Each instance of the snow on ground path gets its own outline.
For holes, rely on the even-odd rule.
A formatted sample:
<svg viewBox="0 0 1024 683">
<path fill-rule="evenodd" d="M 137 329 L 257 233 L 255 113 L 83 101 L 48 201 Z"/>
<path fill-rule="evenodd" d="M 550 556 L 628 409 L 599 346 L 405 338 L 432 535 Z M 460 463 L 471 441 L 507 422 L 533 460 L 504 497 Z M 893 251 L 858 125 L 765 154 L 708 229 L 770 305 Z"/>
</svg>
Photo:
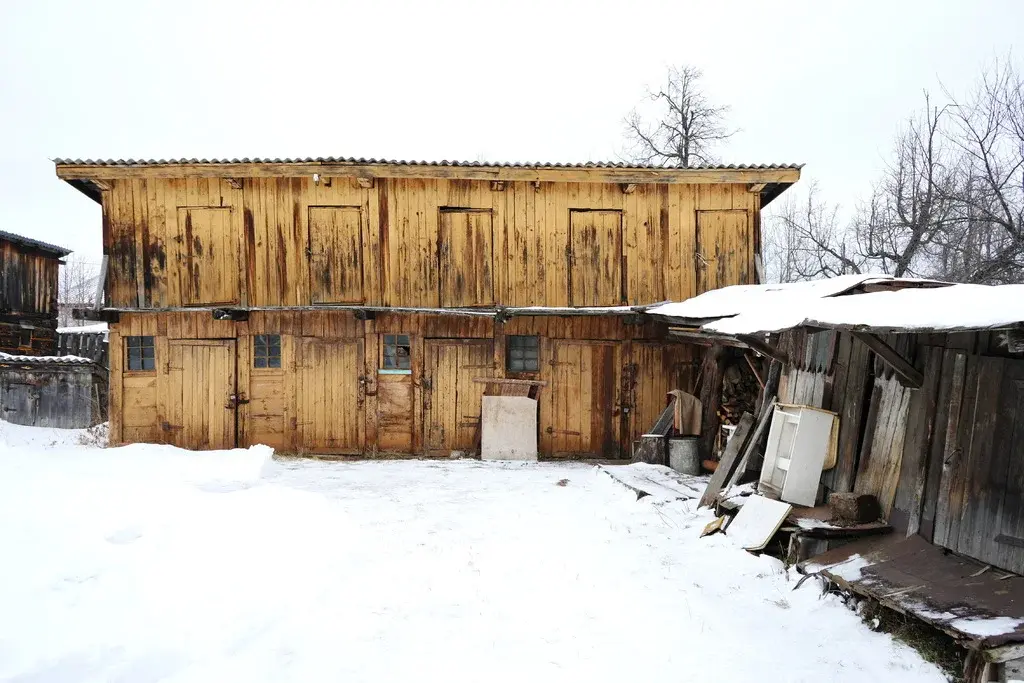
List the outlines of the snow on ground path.
<svg viewBox="0 0 1024 683">
<path fill-rule="evenodd" d="M 0 451 L 0 678 L 7 681 L 514 681 L 714 680 L 719 681 L 943 681 L 939 671 L 885 635 L 873 633 L 834 598 L 821 599 L 812 581 L 796 591 L 778 562 L 736 550 L 724 536 L 696 538 L 711 513 L 694 511 L 694 502 L 649 502 L 589 465 L 410 461 L 346 463 L 269 459 L 267 449 L 197 454 L 167 447 L 141 446 L 105 450 L 11 438 Z"/>
</svg>

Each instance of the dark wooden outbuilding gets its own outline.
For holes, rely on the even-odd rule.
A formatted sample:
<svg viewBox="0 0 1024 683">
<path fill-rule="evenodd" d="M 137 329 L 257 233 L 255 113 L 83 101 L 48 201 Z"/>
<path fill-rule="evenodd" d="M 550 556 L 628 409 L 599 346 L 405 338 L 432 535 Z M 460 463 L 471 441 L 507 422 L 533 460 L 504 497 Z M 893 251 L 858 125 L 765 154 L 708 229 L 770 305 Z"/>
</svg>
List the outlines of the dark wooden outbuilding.
<svg viewBox="0 0 1024 683">
<path fill-rule="evenodd" d="M 22 355 L 53 355 L 57 353 L 57 318 L 58 276 L 61 259 L 70 253 L 68 249 L 0 230 L 0 352 Z"/>
</svg>

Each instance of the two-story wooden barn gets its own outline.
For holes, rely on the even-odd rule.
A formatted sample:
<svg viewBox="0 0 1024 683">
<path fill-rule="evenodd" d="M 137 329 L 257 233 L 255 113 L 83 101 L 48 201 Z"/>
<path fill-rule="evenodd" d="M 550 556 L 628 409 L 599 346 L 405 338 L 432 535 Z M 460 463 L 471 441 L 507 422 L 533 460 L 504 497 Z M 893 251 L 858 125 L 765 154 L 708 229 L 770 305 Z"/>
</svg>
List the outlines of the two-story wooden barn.
<svg viewBox="0 0 1024 683">
<path fill-rule="evenodd" d="M 698 360 L 693 347 L 666 341 L 664 327 L 646 319 L 637 307 L 669 299 L 678 301 L 718 286 L 757 281 L 761 208 L 800 177 L 796 165 L 673 169 L 613 165 L 434 163 L 325 158 L 296 160 L 56 161 L 57 175 L 103 205 L 103 248 L 109 263 L 102 317 L 111 322 L 111 441 L 167 442 L 198 449 L 266 443 L 285 451 L 335 453 L 442 453 L 470 449 L 479 418 L 483 376 L 545 380 L 539 399 L 540 452 L 548 457 L 626 456 L 630 441 L 649 427 L 663 408 L 665 390 L 693 388 Z"/>
</svg>

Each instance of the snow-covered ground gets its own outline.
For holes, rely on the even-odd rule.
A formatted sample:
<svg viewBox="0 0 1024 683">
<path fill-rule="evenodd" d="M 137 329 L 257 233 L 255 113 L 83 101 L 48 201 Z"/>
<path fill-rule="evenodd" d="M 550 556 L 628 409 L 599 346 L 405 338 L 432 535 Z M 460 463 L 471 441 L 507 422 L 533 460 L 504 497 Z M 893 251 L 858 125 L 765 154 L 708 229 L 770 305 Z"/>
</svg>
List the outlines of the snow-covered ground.
<svg viewBox="0 0 1024 683">
<path fill-rule="evenodd" d="M 886 635 L 872 632 L 834 597 L 822 599 L 813 580 L 794 591 L 795 580 L 775 560 L 738 551 L 723 535 L 697 539 L 711 513 L 694 511 L 694 502 L 645 499 L 586 465 L 418 461 L 345 463 L 271 460 L 269 449 L 194 454 L 169 447 L 139 446 L 105 450 L 77 444 L 80 433 L 0 425 L 0 681 L 92 681 L 376 681 L 723 681 L 943 681 L 937 669 Z"/>
</svg>

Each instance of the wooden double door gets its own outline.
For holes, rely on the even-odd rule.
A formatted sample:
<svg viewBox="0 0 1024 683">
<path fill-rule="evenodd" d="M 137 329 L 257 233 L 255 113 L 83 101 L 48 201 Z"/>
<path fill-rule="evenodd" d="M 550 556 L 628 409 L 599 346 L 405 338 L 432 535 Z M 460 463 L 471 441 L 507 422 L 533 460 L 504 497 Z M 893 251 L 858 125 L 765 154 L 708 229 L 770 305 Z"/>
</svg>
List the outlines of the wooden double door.
<svg viewBox="0 0 1024 683">
<path fill-rule="evenodd" d="M 361 451 L 364 426 L 363 412 L 364 392 L 360 378 L 363 371 L 363 340 L 301 337 L 296 340 L 294 382 L 290 383 L 295 395 L 284 398 L 294 406 L 289 410 L 294 416 L 291 444 L 296 451 L 318 453 L 357 453 Z M 248 352 L 241 358 L 237 357 L 235 339 L 174 340 L 168 342 L 169 361 L 166 395 L 162 401 L 166 408 L 166 442 L 193 450 L 227 449 L 236 447 L 239 407 L 253 391 L 238 387 L 238 366 L 253 362 Z M 283 378 L 289 368 L 276 373 Z"/>
</svg>

